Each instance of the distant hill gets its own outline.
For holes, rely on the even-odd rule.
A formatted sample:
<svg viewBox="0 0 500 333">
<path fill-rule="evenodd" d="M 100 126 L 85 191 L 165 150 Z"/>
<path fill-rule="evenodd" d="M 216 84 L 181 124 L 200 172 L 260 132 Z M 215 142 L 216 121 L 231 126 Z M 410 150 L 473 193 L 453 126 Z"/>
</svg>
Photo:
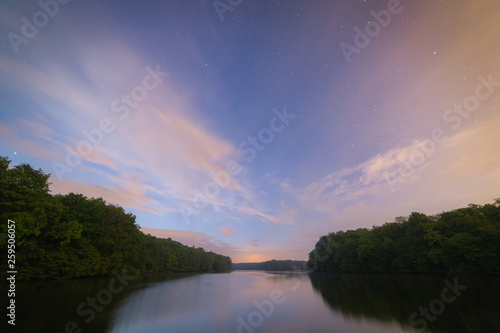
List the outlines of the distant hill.
<svg viewBox="0 0 500 333">
<path fill-rule="evenodd" d="M 254 270 L 277 271 L 304 271 L 308 270 L 307 267 L 307 261 L 289 260 L 270 260 L 270 261 L 254 263 L 233 263 L 233 270 Z"/>
</svg>

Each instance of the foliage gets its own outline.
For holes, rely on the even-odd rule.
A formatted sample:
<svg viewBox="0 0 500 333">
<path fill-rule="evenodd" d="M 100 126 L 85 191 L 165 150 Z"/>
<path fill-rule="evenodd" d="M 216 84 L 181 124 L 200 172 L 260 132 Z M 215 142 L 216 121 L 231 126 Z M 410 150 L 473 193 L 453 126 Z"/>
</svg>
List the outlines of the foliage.
<svg viewBox="0 0 500 333">
<path fill-rule="evenodd" d="M 0 156 L 0 218 L 2 222 L 0 232 L 0 251 L 7 251 L 7 218 L 16 222 L 16 261 L 17 277 L 23 279 L 54 279 L 106 275 L 113 270 L 126 270 L 130 273 L 201 272 L 212 272 L 229 271 L 232 267 L 231 258 L 205 251 L 201 248 L 188 247 L 171 239 L 163 239 L 144 234 L 140 231 L 133 214 L 125 212 L 123 208 L 108 204 L 101 198 L 87 198 L 81 194 L 53 195 L 49 193 L 49 175 L 26 164 L 22 164 L 9 169 L 9 160 L 5 157 Z M 0 253 L 3 266 L 6 267 L 6 254 Z"/>
<path fill-rule="evenodd" d="M 233 265 L 233 269 L 236 270 L 264 270 L 263 266 L 263 262 L 254 262 L 250 263 L 234 263 Z"/>
<path fill-rule="evenodd" d="M 335 232 L 321 238 L 309 255 L 308 267 L 313 270 L 327 272 L 429 273 L 480 274 L 500 274 L 500 199 L 496 199 L 494 203 L 482 206 L 472 204 L 465 208 L 458 209 L 432 216 L 414 212 L 408 218 L 400 217 L 394 222 L 367 229 L 362 229 Z"/>
<path fill-rule="evenodd" d="M 307 263 L 306 261 L 290 260 L 271 260 L 266 262 L 254 263 L 237 263 L 232 265 L 235 270 L 254 270 L 277 271 L 306 271 L 307 269 L 306 265 Z"/>
<path fill-rule="evenodd" d="M 269 271 L 303 271 L 307 270 L 306 264 L 307 262 L 306 261 L 288 260 L 270 260 L 272 261 L 267 261 L 263 263 L 263 269 Z"/>
</svg>

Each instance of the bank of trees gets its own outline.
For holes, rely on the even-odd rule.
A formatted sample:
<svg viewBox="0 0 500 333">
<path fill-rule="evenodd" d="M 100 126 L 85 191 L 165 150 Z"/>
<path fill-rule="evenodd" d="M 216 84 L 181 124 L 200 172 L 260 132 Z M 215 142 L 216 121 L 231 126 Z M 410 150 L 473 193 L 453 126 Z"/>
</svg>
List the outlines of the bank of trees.
<svg viewBox="0 0 500 333">
<path fill-rule="evenodd" d="M 264 270 L 263 266 L 263 262 L 254 262 L 250 263 L 234 263 L 233 265 L 233 269 L 236 270 Z"/>
<path fill-rule="evenodd" d="M 320 238 L 314 249 L 309 255 L 308 267 L 316 271 L 337 272 L 429 273 L 484 274 L 500 274 L 500 199 L 496 199 L 494 203 L 481 206 L 472 204 L 465 208 L 458 209 L 432 216 L 414 212 L 408 217 L 397 218 L 395 222 L 385 224 L 381 226 L 375 226 L 370 229 L 362 228 L 355 230 L 333 232 Z"/>
<path fill-rule="evenodd" d="M 122 207 L 108 204 L 101 198 L 88 198 L 80 194 L 54 195 L 49 194 L 49 175 L 26 164 L 22 164 L 9 169 L 9 159 L 0 155 L 0 240 L 0 253 L 7 251 L 7 219 L 16 221 L 16 261 L 17 277 L 27 279 L 50 279 L 105 275 L 114 270 L 125 270 L 130 274 L 177 272 L 211 272 L 228 271 L 232 269 L 231 259 L 200 248 L 189 247 L 170 239 L 165 239 L 143 234 L 136 223 L 134 214 L 125 212 Z M 2 267 L 6 267 L 7 254 L 1 254 Z"/>
<path fill-rule="evenodd" d="M 268 261 L 264 262 L 252 263 L 238 263 L 232 265 L 235 270 L 254 270 L 277 271 L 307 271 L 307 261 L 289 260 L 273 260 Z"/>
<path fill-rule="evenodd" d="M 303 271 L 307 270 L 307 262 L 305 261 L 291 260 L 271 260 L 263 263 L 263 269 L 269 271 Z"/>
</svg>

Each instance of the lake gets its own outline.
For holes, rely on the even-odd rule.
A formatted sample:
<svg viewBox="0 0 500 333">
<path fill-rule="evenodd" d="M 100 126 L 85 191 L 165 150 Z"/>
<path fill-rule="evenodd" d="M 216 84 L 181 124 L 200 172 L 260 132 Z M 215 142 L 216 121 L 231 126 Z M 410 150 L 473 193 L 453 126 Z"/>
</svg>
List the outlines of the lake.
<svg viewBox="0 0 500 333">
<path fill-rule="evenodd" d="M 266 332 L 364 332 L 500 332 L 500 277 L 468 277 L 417 275 L 296 273 L 277 273 L 254 271 L 235 271 L 231 273 L 209 274 L 178 274 L 159 277 L 124 277 L 117 274 L 113 277 L 56 281 L 17 282 L 16 291 L 17 316 L 15 329 L 9 325 L 7 332 L 79 332 L 140 333 L 171 332 L 237 332 L 241 333 Z"/>
</svg>

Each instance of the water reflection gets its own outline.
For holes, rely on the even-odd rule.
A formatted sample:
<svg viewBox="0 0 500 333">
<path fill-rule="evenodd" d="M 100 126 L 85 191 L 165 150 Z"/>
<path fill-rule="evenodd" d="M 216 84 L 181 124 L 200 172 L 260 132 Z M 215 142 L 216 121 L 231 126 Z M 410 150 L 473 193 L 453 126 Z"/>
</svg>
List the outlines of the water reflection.
<svg viewBox="0 0 500 333">
<path fill-rule="evenodd" d="M 16 292 L 17 316 L 15 332 L 64 332 L 66 323 L 73 320 L 83 332 L 141 333 L 176 332 L 298 333 L 309 332 L 386 333 L 415 332 L 423 325 L 410 325 L 409 318 L 412 313 L 433 305 L 435 310 L 441 310 L 438 302 L 431 302 L 442 298 L 445 277 L 454 284 L 454 277 L 407 275 L 339 274 L 246 272 L 237 272 L 223 274 L 176 275 L 136 278 L 120 293 L 113 294 L 113 299 L 100 311 L 90 323 L 85 322 L 86 316 L 80 316 L 76 310 L 79 304 L 99 295 L 109 286 L 110 278 L 80 279 L 61 281 L 19 282 Z M 500 277 L 458 277 L 458 284 L 468 286 L 450 303 L 443 303 L 444 307 L 440 313 L 426 323 L 430 332 L 500 332 Z M 449 300 L 455 295 L 448 292 L 443 295 Z M 422 320 L 423 316 L 419 315 L 414 320 Z"/>
<path fill-rule="evenodd" d="M 98 333 L 107 331 L 110 321 L 121 307 L 123 301 L 128 299 L 129 294 L 145 288 L 158 281 L 167 282 L 171 280 L 180 279 L 190 275 L 176 274 L 170 274 L 161 276 L 137 277 L 128 283 L 124 288 L 120 290 L 120 283 L 114 281 L 112 287 L 114 291 L 111 298 L 106 298 L 113 277 L 85 278 L 66 280 L 28 281 L 16 281 L 16 326 L 8 325 L 4 320 L 0 326 L 0 332 L 79 332 L 83 333 L 87 332 Z M 0 294 L 7 295 L 7 284 L 0 284 Z M 93 298 L 96 302 L 95 309 L 89 303 Z M 94 317 L 89 317 L 90 309 L 94 313 Z M 99 303 L 99 298 L 106 305 Z"/>
<path fill-rule="evenodd" d="M 361 311 L 357 319 L 353 320 L 331 309 L 314 290 L 324 293 L 332 285 L 327 276 L 310 276 L 306 273 L 235 272 L 228 274 L 203 274 L 179 280 L 156 283 L 132 293 L 116 313 L 108 331 L 113 333 L 144 332 L 150 333 L 161 332 L 237 332 L 242 333 L 265 332 L 350 332 L 354 333 L 365 332 L 401 332 L 401 326 L 390 320 L 381 323 L 377 317 L 367 318 L 363 316 Z"/>
<path fill-rule="evenodd" d="M 59 281 L 18 281 L 16 285 L 16 325 L 13 327 L 9 325 L 8 329 L 4 332 L 65 332 L 67 325 L 74 327 L 76 332 L 80 329 L 84 332 L 101 332 L 105 331 L 110 318 L 108 314 L 110 309 L 114 306 L 119 303 L 123 295 L 116 295 L 111 303 L 89 323 L 85 322 L 81 316 L 79 316 L 76 310 L 79 305 L 86 302 L 89 297 L 95 297 L 97 293 L 107 287 L 110 278 L 94 278 L 90 279 L 79 279 Z"/>
<path fill-rule="evenodd" d="M 227 321 L 228 297 L 231 290 L 231 281 L 228 274 L 204 274 L 166 282 L 154 283 L 144 289 L 131 294 L 117 314 L 111 332 L 197 332 L 202 327 L 211 327 L 215 330 L 221 328 L 219 324 Z"/>
<path fill-rule="evenodd" d="M 496 277 L 447 277 L 415 275 L 333 274 L 321 274 L 311 273 L 310 277 L 313 288 L 323 299 L 333 311 L 341 313 L 345 316 L 357 319 L 373 319 L 383 322 L 391 322 L 396 321 L 406 330 L 421 330 L 425 328 L 430 332 L 500 332 L 500 279 Z M 459 290 L 450 290 L 458 284 Z M 410 319 L 412 313 L 416 314 Z M 449 284 L 443 281 L 448 280 Z"/>
</svg>

